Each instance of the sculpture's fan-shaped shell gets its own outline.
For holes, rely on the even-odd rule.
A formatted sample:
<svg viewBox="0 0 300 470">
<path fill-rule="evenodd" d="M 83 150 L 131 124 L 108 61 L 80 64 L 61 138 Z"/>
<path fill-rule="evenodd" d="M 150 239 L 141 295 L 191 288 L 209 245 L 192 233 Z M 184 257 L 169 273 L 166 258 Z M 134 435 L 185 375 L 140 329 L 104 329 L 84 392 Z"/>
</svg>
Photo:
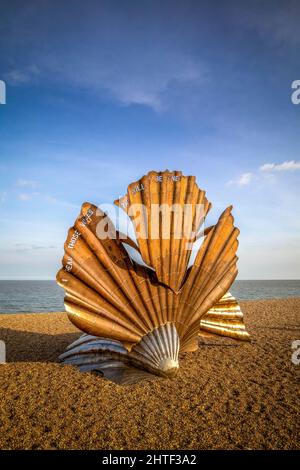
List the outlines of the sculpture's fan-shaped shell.
<svg viewBox="0 0 300 470">
<path fill-rule="evenodd" d="M 238 246 L 237 237 L 240 231 L 233 224 L 233 218 L 231 212 L 231 207 L 228 207 L 220 217 L 217 223 L 209 232 L 205 238 L 196 257 L 194 264 L 188 271 L 186 280 L 180 294 L 180 301 L 178 309 L 176 313 L 176 322 L 180 338 L 185 350 L 194 350 L 198 348 L 197 338 L 200 320 L 204 314 L 216 304 L 228 290 L 238 273 L 236 265 L 237 260 L 236 251 Z M 185 319 L 187 310 L 189 311 L 188 316 L 188 326 Z"/>
<path fill-rule="evenodd" d="M 198 188 L 194 176 L 183 176 L 180 171 L 150 172 L 139 180 L 130 184 L 126 195 L 114 202 L 127 212 L 133 223 L 139 248 L 144 262 L 155 270 L 159 281 L 169 286 L 176 292 L 180 291 L 185 275 L 191 253 L 192 244 L 201 226 L 210 207 L 209 203 L 205 196 L 205 191 Z"/>
<path fill-rule="evenodd" d="M 82 330 L 94 335 L 107 337 L 121 341 L 125 344 L 128 350 L 135 344 L 141 341 L 144 336 L 160 326 L 168 322 L 170 316 L 166 303 L 173 293 L 158 285 L 157 281 L 152 279 L 153 275 L 151 271 L 132 263 L 120 241 L 116 239 L 102 240 L 96 237 L 97 224 L 105 215 L 93 205 L 83 204 L 82 212 L 69 232 L 65 247 L 65 255 L 63 259 L 63 268 L 58 272 L 57 279 L 58 283 L 66 290 L 65 305 L 71 321 Z M 89 224 L 82 224 L 82 221 L 87 211 L 91 214 Z"/>
<path fill-rule="evenodd" d="M 145 379 L 152 380 L 156 375 L 173 376 L 178 370 L 179 339 L 176 329 L 173 324 L 168 323 L 164 326 L 155 329 L 129 352 L 119 341 L 84 334 L 67 348 L 66 352 L 60 356 L 60 360 L 66 364 L 78 366 L 81 371 L 96 371 L 106 378 L 120 384 L 131 384 Z M 212 336 L 219 335 L 241 340 L 249 340 L 249 335 L 246 331 L 243 321 L 243 315 L 235 298 L 228 292 L 201 318 L 199 336 Z"/>
<path fill-rule="evenodd" d="M 141 378 L 141 369 L 148 372 L 143 374 L 145 378 L 151 378 L 155 375 L 168 376 L 170 377 L 176 374 L 179 367 L 178 359 L 179 347 L 179 338 L 175 327 L 169 323 L 153 330 L 153 331 L 144 336 L 142 341 L 129 352 L 119 341 L 88 335 L 83 335 L 68 347 L 66 352 L 60 356 L 60 360 L 66 364 L 78 366 L 81 371 L 88 371 L 92 370 L 101 372 L 106 377 L 118 383 L 123 383 L 128 379 L 132 380 Z"/>
<path fill-rule="evenodd" d="M 204 239 L 192 266 L 187 270 L 188 255 L 181 240 L 161 246 L 161 257 L 154 258 L 151 242 L 146 251 L 156 272 L 133 261 L 123 247 L 124 242 L 138 249 L 130 239 L 122 240 L 105 214 L 94 205 L 85 203 L 74 225 L 69 231 L 64 247 L 63 268 L 57 273 L 57 281 L 66 291 L 65 306 L 71 321 L 80 329 L 89 335 L 73 345 L 62 358 L 67 363 L 79 365 L 82 370 L 97 370 L 108 376 L 117 378 L 136 377 L 135 369 L 142 369 L 153 375 L 173 376 L 178 369 L 178 353 L 197 349 L 199 330 L 238 338 L 247 339 L 247 334 L 243 331 L 241 314 L 231 298 L 222 298 L 237 275 L 236 257 L 238 229 L 234 227 L 231 206 L 225 210 L 216 224 L 204 232 Z M 192 184 L 193 189 L 189 196 L 181 195 L 181 188 L 188 188 L 187 180 L 176 188 L 183 200 L 206 201 L 204 194 Z M 143 180 L 144 187 L 152 188 L 151 176 L 159 175 L 155 173 Z M 169 269 L 176 258 L 179 268 L 173 272 Z M 108 226 L 108 231 L 103 238 L 103 225 Z M 146 245 L 139 240 L 141 254 Z M 161 269 L 163 264 L 167 265 L 167 270 Z M 169 184 L 162 179 L 162 186 Z M 206 211 L 210 205 L 205 201 Z M 172 284 L 173 274 L 176 283 Z M 173 248 L 176 256 L 172 258 Z M 170 185 L 173 192 L 174 185 Z"/>
<path fill-rule="evenodd" d="M 201 333 L 204 332 L 211 334 L 231 337 L 232 338 L 242 340 L 249 340 L 250 337 L 246 330 L 243 320 L 243 314 L 237 301 L 228 291 L 201 319 L 200 324 Z"/>
<path fill-rule="evenodd" d="M 124 348 L 120 342 L 94 336 L 83 334 L 80 338 L 68 347 L 66 352 L 59 357 L 64 364 L 77 366 L 81 372 L 94 371 L 107 379 L 122 385 L 128 385 L 146 379 L 152 379 L 157 377 L 142 368 L 135 367 L 128 358 L 128 351 Z"/>
<path fill-rule="evenodd" d="M 130 353 L 132 361 L 146 368 L 150 371 L 158 371 L 160 375 L 164 375 L 171 376 L 176 374 L 179 367 L 178 359 L 180 343 L 179 337 L 175 325 L 167 322 L 166 324 L 154 329 L 148 334 L 144 336 L 141 342 L 134 347 Z"/>
</svg>

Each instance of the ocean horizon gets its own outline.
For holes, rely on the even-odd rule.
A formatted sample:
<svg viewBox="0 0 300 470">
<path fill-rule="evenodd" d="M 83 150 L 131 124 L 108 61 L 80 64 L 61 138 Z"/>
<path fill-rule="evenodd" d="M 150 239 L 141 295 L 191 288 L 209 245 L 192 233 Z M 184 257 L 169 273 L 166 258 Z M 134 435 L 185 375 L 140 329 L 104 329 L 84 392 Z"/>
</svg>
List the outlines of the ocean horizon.
<svg viewBox="0 0 300 470">
<path fill-rule="evenodd" d="M 22 313 L 49 312 L 64 311 L 64 306 L 63 302 L 64 296 L 64 290 L 57 285 L 55 280 L 0 280 L 0 314 L 7 313 Z M 229 291 L 239 300 L 256 300 L 271 299 L 293 297 L 300 297 L 300 280 L 236 280 Z"/>
</svg>

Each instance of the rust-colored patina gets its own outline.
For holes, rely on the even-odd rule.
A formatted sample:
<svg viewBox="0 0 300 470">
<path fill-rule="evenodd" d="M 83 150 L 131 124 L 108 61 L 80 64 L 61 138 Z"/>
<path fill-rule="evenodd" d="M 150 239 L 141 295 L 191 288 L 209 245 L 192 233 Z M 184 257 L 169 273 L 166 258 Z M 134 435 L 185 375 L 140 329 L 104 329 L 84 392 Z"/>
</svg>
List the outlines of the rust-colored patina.
<svg viewBox="0 0 300 470">
<path fill-rule="evenodd" d="M 136 375 L 140 380 L 142 368 L 150 374 L 172 376 L 178 369 L 178 356 L 180 352 L 195 351 L 198 347 L 198 335 L 221 335 L 243 340 L 250 339 L 243 322 L 243 316 L 236 301 L 228 292 L 237 274 L 237 252 L 239 231 L 235 226 L 230 206 L 223 212 L 216 224 L 204 230 L 205 218 L 211 206 L 203 191 L 197 185 L 194 176 L 184 176 L 178 171 L 152 172 L 128 186 L 127 194 L 114 202 L 126 211 L 132 221 L 137 242 L 116 231 L 105 213 L 92 204 L 84 203 L 79 216 L 68 233 L 63 260 L 63 268 L 58 272 L 57 281 L 66 291 L 65 306 L 71 321 L 80 329 L 87 334 L 79 344 L 72 345 L 63 357 L 64 362 L 76 364 L 83 370 L 98 370 L 107 377 L 117 380 L 125 371 L 139 369 Z M 140 254 L 145 265 L 139 264 L 131 258 L 126 249 L 128 245 Z M 201 237 L 202 243 L 193 263 L 190 263 L 194 242 Z M 104 237 L 103 226 L 108 227 Z M 112 375 L 111 369 L 120 371 Z"/>
</svg>

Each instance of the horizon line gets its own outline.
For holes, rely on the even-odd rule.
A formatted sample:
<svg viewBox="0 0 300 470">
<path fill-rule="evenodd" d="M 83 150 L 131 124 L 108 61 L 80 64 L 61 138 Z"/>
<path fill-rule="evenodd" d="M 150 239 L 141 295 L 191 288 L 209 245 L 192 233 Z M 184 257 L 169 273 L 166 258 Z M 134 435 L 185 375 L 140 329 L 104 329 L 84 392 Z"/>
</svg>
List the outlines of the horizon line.
<svg viewBox="0 0 300 470">
<path fill-rule="evenodd" d="M 243 279 L 238 278 L 233 282 L 240 281 L 300 281 L 300 279 L 298 278 L 246 278 L 248 279 L 242 278 Z M 0 282 L 3 281 L 51 281 L 56 282 L 56 278 L 4 278 L 0 277 Z"/>
</svg>

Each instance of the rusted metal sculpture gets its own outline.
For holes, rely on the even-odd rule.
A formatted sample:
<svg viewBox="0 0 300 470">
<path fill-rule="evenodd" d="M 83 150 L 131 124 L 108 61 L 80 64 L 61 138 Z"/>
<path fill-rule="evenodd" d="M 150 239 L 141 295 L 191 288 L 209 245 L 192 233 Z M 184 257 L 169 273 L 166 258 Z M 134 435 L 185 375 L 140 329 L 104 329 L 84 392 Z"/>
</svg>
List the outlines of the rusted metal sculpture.
<svg viewBox="0 0 300 470">
<path fill-rule="evenodd" d="M 179 369 L 178 357 L 180 352 L 195 351 L 198 347 L 198 336 L 219 335 L 242 340 L 249 339 L 237 301 L 227 292 L 237 275 L 237 252 L 239 231 L 234 225 L 230 206 L 223 212 L 215 225 L 201 231 L 207 214 L 211 206 L 205 196 L 205 192 L 198 187 L 194 176 L 184 176 L 178 171 L 152 172 L 128 186 L 127 194 L 114 203 L 126 211 L 134 226 L 137 243 L 115 230 L 108 216 L 93 204 L 84 203 L 80 214 L 68 234 L 62 268 L 57 275 L 58 284 L 66 290 L 65 305 L 70 320 L 85 334 L 68 348 L 61 358 L 64 363 L 77 365 L 82 370 L 93 370 L 116 382 L 127 383 L 156 375 L 172 377 Z M 136 250 L 142 257 L 144 265 L 137 263 L 128 254 L 127 246 Z M 189 266 L 194 243 L 202 236 L 203 240 L 193 263 Z M 103 226 L 107 228 L 103 237 Z"/>
</svg>

